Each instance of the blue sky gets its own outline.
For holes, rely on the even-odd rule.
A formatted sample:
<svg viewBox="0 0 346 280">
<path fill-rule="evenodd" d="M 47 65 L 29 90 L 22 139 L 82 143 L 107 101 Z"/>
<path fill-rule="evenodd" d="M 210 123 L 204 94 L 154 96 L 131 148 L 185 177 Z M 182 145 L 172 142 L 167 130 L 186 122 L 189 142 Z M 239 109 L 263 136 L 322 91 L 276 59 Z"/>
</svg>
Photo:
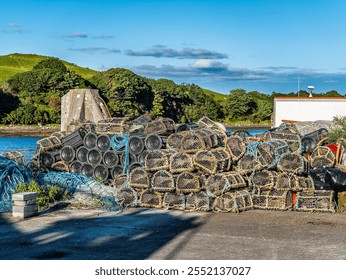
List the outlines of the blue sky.
<svg viewBox="0 0 346 280">
<path fill-rule="evenodd" d="M 233 88 L 243 88 L 247 90 L 257 90 L 267 93 L 296 91 L 298 78 L 300 76 L 300 89 L 307 89 L 307 85 L 315 85 L 315 92 L 323 92 L 334 89 L 346 95 L 346 1 L 340 0 L 280 0 L 212 0 L 195 1 L 191 0 L 177 1 L 151 0 L 101 0 L 79 0 L 33 1 L 0 0 L 0 55 L 15 53 L 32 53 L 57 57 L 82 66 L 98 70 L 106 70 L 113 67 L 125 67 L 141 75 L 154 78 L 169 78 L 178 83 L 195 83 L 206 88 L 227 94 Z"/>
</svg>

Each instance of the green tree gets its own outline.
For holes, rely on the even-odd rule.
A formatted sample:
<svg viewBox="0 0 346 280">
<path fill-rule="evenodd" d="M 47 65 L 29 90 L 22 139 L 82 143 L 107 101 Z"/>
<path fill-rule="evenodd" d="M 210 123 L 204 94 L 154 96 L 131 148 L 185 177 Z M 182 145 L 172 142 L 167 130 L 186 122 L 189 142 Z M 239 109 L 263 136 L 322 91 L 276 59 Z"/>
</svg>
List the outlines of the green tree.
<svg viewBox="0 0 346 280">
<path fill-rule="evenodd" d="M 143 77 L 137 75 L 129 70 L 121 68 L 113 68 L 96 75 L 93 79 L 94 84 L 100 89 L 101 95 L 106 101 L 112 115 L 119 116 L 137 117 L 142 114 L 151 110 L 154 95 L 150 87 Z"/>
<path fill-rule="evenodd" d="M 247 94 L 246 90 L 242 89 L 235 89 L 230 91 L 230 93 L 228 97 L 227 107 L 228 111 L 228 119 L 233 120 L 247 119 L 253 112 L 256 108 L 256 104 L 251 96 L 252 95 Z"/>
</svg>

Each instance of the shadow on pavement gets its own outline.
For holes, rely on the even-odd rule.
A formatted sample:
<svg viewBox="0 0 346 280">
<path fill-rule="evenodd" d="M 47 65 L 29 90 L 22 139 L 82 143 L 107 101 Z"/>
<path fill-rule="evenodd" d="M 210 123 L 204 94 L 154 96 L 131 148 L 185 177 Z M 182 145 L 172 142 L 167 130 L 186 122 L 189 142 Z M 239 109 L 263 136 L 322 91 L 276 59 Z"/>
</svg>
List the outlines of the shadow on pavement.
<svg viewBox="0 0 346 280">
<path fill-rule="evenodd" d="M 171 214 L 167 212 L 157 213 L 153 213 L 150 210 L 146 211 L 139 211 L 135 214 L 128 214 L 100 217 L 88 217 L 74 218 L 54 221 L 46 226 L 36 226 L 34 217 L 29 224 L 32 225 L 29 232 L 21 232 L 15 223 L 9 223 L 0 213 L 0 259 L 4 260 L 43 259 L 72 259 L 79 260 L 94 259 L 98 260 L 107 259 L 145 259 L 183 232 L 195 229 L 202 224 L 197 222 L 196 217 L 183 217 Z M 19 223 L 26 223 L 26 221 Z"/>
</svg>

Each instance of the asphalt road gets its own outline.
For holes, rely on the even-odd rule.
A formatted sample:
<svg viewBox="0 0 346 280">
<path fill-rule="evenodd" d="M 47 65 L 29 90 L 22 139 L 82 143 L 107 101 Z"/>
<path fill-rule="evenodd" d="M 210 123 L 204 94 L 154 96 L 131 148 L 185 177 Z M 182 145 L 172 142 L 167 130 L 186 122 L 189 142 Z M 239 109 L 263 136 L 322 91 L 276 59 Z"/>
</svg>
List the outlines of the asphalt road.
<svg viewBox="0 0 346 280">
<path fill-rule="evenodd" d="M 0 213 L 0 259 L 4 260 L 41 259 L 91 259 L 95 260 L 138 259 L 210 259 L 214 260 L 225 259 L 284 259 L 291 260 L 334 259 L 346 259 L 346 213 L 313 213 L 286 211 L 263 211 L 257 210 L 247 211 L 239 214 L 225 213 L 207 213 L 172 211 L 138 208 L 125 210 L 119 214 L 97 210 L 86 210 L 66 209 L 47 213 L 24 220 L 15 219 L 8 213 Z"/>
</svg>

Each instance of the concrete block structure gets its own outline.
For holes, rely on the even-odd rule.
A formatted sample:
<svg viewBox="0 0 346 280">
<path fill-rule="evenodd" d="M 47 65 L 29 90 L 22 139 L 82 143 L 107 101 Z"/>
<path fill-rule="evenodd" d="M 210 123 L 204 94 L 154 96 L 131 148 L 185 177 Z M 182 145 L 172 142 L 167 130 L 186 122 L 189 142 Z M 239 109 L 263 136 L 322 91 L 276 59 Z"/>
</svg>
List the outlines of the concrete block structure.
<svg viewBox="0 0 346 280">
<path fill-rule="evenodd" d="M 38 197 L 38 193 L 36 192 L 23 192 L 21 193 L 17 193 L 12 196 L 13 201 L 12 212 L 13 217 L 18 217 L 23 219 L 29 217 L 36 215 L 37 215 L 38 211 L 38 207 L 36 203 L 36 198 Z"/>
</svg>

